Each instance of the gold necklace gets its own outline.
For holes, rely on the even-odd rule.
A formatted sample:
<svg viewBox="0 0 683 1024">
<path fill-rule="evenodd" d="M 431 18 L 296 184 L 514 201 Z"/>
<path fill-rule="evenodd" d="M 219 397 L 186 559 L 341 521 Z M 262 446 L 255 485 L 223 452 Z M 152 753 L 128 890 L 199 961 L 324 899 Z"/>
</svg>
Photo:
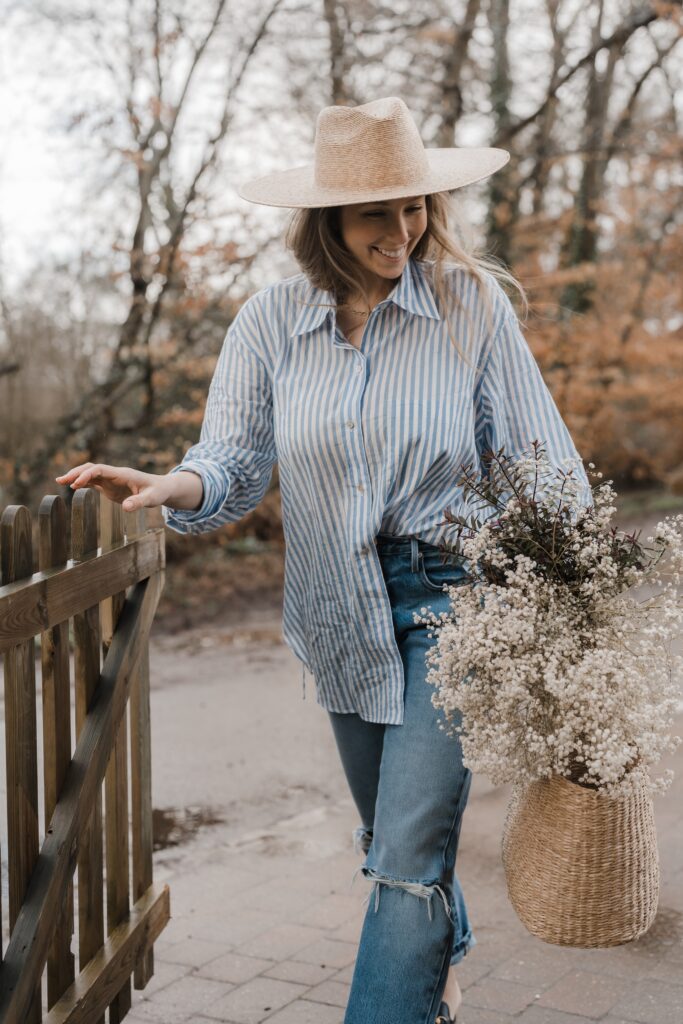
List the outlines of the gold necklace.
<svg viewBox="0 0 683 1024">
<path fill-rule="evenodd" d="M 348 309 L 350 312 L 355 313 L 364 317 L 368 317 L 370 314 L 370 310 L 358 310 L 351 307 L 345 303 L 340 305 L 336 308 L 340 309 L 341 308 Z"/>
</svg>

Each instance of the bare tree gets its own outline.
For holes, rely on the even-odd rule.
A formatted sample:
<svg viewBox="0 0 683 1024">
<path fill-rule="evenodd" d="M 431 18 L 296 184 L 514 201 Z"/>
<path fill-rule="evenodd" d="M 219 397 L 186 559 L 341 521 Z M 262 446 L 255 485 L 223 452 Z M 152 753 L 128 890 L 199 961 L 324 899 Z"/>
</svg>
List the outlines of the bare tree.
<svg viewBox="0 0 683 1024">
<path fill-rule="evenodd" d="M 602 51 L 597 48 L 603 34 L 604 0 L 599 0 L 591 47 L 594 56 L 587 67 L 588 72 L 585 102 L 585 119 L 583 131 L 583 164 L 580 182 L 575 198 L 574 215 L 564 246 L 564 265 L 591 263 L 595 260 L 598 236 L 597 217 L 604 190 L 605 174 L 609 159 L 604 149 L 608 132 L 607 113 L 614 80 L 615 69 L 620 55 L 619 45 L 613 40 L 606 50 L 607 58 L 604 70 L 598 69 L 598 59 Z M 583 312 L 591 305 L 592 280 L 571 283 L 562 296 L 563 316 L 568 317 L 574 312 Z"/>
<path fill-rule="evenodd" d="M 512 120 L 511 107 L 512 85 L 510 75 L 508 41 L 510 23 L 509 0 L 489 0 L 488 14 L 492 37 L 492 72 L 490 88 L 495 137 L 500 138 L 506 135 Z M 509 164 L 491 179 L 489 194 L 487 246 L 503 263 L 509 263 L 511 258 L 511 225 L 515 215 L 512 180 L 514 174 Z"/>
<path fill-rule="evenodd" d="M 348 60 L 349 56 L 348 41 L 348 22 L 344 5 L 337 0 L 323 0 L 323 16 L 327 24 L 329 32 L 330 72 L 330 97 L 329 104 L 334 105 L 349 105 L 351 98 L 351 92 L 348 80 Z"/>
<path fill-rule="evenodd" d="M 128 138 L 126 157 L 136 170 L 135 202 L 137 209 L 128 252 L 129 302 L 106 378 L 84 395 L 82 401 L 59 419 L 28 467 L 26 479 L 41 478 L 53 455 L 75 434 L 90 460 L 96 461 L 108 436 L 117 431 L 117 408 L 133 389 L 140 389 L 139 419 L 127 429 L 140 429 L 149 425 L 154 415 L 154 400 L 151 341 L 176 274 L 178 253 L 194 220 L 193 207 L 201 199 L 201 187 L 216 164 L 232 125 L 236 99 L 246 74 L 283 0 L 271 0 L 247 39 L 239 40 L 231 53 L 226 47 L 227 66 L 222 74 L 226 81 L 216 125 L 206 138 L 188 180 L 182 183 L 173 177 L 174 161 L 179 143 L 179 125 L 190 104 L 193 85 L 202 70 L 218 32 L 227 29 L 226 0 L 215 0 L 206 25 L 197 38 L 182 14 L 164 10 L 162 0 L 154 0 L 148 24 L 141 26 L 136 22 L 134 0 L 128 0 L 127 51 L 118 56 L 107 55 L 101 20 L 96 10 L 88 21 L 100 63 L 111 75 L 119 108 L 111 115 L 126 121 Z M 176 68 L 185 64 L 185 71 L 179 81 Z M 189 60 L 182 62 L 182 56 L 189 51 Z"/>
<path fill-rule="evenodd" d="M 440 82 L 441 122 L 436 139 L 437 147 L 448 148 L 454 144 L 455 130 L 464 107 L 463 90 L 463 73 L 466 65 L 470 41 L 474 30 L 476 19 L 481 7 L 481 0 L 468 0 L 462 21 L 453 24 L 454 36 L 453 44 L 444 56 L 442 77 Z"/>
</svg>

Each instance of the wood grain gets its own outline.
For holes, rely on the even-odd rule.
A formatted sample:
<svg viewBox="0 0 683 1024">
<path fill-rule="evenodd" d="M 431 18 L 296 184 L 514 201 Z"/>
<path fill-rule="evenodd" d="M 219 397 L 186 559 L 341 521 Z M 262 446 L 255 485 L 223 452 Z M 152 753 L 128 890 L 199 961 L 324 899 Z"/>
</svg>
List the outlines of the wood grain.
<svg viewBox="0 0 683 1024">
<path fill-rule="evenodd" d="M 38 856 L 39 841 L 38 820 L 37 741 L 35 663 L 35 641 L 32 637 L 10 647 L 5 656 L 4 679 L 8 848 L 9 926 L 11 935 L 15 927 Z M 2 581 L 10 583 L 30 577 L 33 571 L 32 546 L 32 526 L 29 511 L 23 506 L 13 505 L 6 508 L 0 521 L 0 544 Z M 41 1020 L 40 981 L 28 987 L 23 1024 L 34 1024 Z"/>
<path fill-rule="evenodd" d="M 41 656 L 42 676 L 45 826 L 47 830 L 64 783 L 71 758 L 71 710 L 69 644 L 69 620 L 47 629 L 41 636 Z M 69 881 L 47 962 L 47 994 L 48 1008 L 54 1004 L 73 982 L 75 965 L 71 947 L 74 924 L 73 884 Z M 39 510 L 39 564 L 41 571 L 63 566 L 67 563 L 66 505 L 60 496 L 44 497 Z"/>
<path fill-rule="evenodd" d="M 93 794 L 89 817 L 84 823 L 79 836 L 77 862 L 78 871 L 79 951 L 79 972 L 93 958 L 104 943 L 103 866 L 102 795 L 100 790 Z M 100 674 L 100 607 L 97 603 L 74 616 L 74 661 L 76 712 L 76 737 L 80 737 L 88 715 Z M 98 493 L 90 488 L 76 491 L 72 505 L 72 556 L 75 562 L 96 558 L 98 551 Z M 92 1024 L 105 1024 L 103 1016 L 93 1020 Z"/>
<path fill-rule="evenodd" d="M 74 867 L 79 837 L 99 793 L 115 738 L 126 708 L 132 677 L 141 653 L 147 647 L 149 631 L 162 587 L 161 573 L 135 585 L 125 604 L 86 719 L 81 728 L 75 751 L 38 860 L 6 951 L 0 975 L 0 1020 L 5 1024 L 26 1024 L 28 1011 L 33 995 L 33 979 L 39 977 L 47 957 L 51 936 L 65 890 Z"/>
<path fill-rule="evenodd" d="M 129 919 L 118 926 L 109 936 L 103 948 L 60 1001 L 44 1019 L 43 1024 L 89 1024 L 110 1001 L 111 994 L 120 991 L 122 979 L 129 977 L 134 963 L 142 957 L 162 931 L 170 918 L 170 902 L 168 885 L 161 888 L 152 886 L 133 907 Z"/>
<path fill-rule="evenodd" d="M 105 815 L 107 894 L 107 932 L 110 936 L 115 928 L 128 917 L 130 903 L 129 894 L 128 749 L 127 715 L 123 715 L 105 777 Z M 122 542 L 124 534 L 121 507 L 100 495 L 100 545 L 103 552 Z M 125 599 L 125 590 L 108 597 L 101 605 L 102 639 L 102 654 L 106 659 Z M 109 1006 L 109 1024 L 120 1024 L 131 1007 L 131 980 L 129 975 L 122 982 L 120 990 L 116 992 Z"/>
<path fill-rule="evenodd" d="M 152 883 L 153 873 L 153 830 L 151 760 L 151 731 L 149 653 L 148 649 L 142 652 L 132 684 L 130 702 L 131 758 L 133 890 L 134 899 L 139 899 Z M 135 965 L 134 985 L 137 990 L 145 988 L 154 973 L 154 951 L 151 947 L 143 951 Z M 141 537 L 146 527 L 146 513 L 142 511 L 125 516 L 126 535 L 130 539 Z"/>
<path fill-rule="evenodd" d="M 165 563 L 163 531 L 148 532 L 138 540 L 85 561 L 68 562 L 66 567 L 37 573 L 25 580 L 16 583 L 4 580 L 0 590 L 0 653 L 4 653 L 18 643 L 32 638 L 39 633 L 95 605 L 123 587 L 127 588 L 163 568 Z M 96 492 L 80 490 L 74 499 L 74 505 L 79 495 Z"/>
</svg>

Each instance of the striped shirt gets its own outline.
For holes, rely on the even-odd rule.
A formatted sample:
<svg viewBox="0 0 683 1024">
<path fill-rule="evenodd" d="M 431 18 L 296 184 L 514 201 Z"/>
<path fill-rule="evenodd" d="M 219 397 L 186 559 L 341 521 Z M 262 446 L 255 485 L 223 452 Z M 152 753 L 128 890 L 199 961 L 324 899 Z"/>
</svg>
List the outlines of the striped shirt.
<svg viewBox="0 0 683 1024">
<path fill-rule="evenodd" d="M 194 470 L 202 478 L 205 495 L 197 511 L 162 510 L 168 526 L 179 533 L 198 534 L 240 519 L 256 507 L 266 491 L 277 459 L 286 549 L 282 639 L 315 678 L 317 703 L 336 712 L 356 712 L 367 721 L 396 724 L 403 722 L 403 665 L 394 635 L 392 612 L 374 540 L 378 533 L 415 536 L 433 544 L 450 538 L 443 511 L 471 515 L 456 480 L 464 464 L 481 465 L 481 453 L 488 448 L 518 455 L 536 438 L 543 441 L 550 462 L 558 467 L 579 456 L 521 330 L 511 302 L 493 276 L 484 274 L 492 301 L 493 320 L 487 320 L 480 288 L 466 268 L 449 266 L 446 281 L 460 301 L 448 314 L 456 339 L 480 375 L 459 356 L 437 305 L 432 262 L 409 259 L 390 295 L 371 310 L 359 349 L 347 342 L 336 323 L 332 294 L 315 287 L 301 273 L 261 289 L 244 303 L 228 329 L 210 386 L 200 439 L 171 472 Z M 580 458 L 577 465 L 588 504 L 592 504 L 588 482 Z"/>
</svg>

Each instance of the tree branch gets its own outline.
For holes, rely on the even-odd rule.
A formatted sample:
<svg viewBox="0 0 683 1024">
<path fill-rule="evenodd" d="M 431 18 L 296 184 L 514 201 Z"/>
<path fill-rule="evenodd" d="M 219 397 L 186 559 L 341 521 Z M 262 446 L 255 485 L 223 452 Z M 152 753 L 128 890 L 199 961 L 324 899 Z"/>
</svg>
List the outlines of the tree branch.
<svg viewBox="0 0 683 1024">
<path fill-rule="evenodd" d="M 610 36 L 601 37 L 580 60 L 558 77 L 553 87 L 549 89 L 543 101 L 532 113 L 509 126 L 496 138 L 495 145 L 506 145 L 520 132 L 540 116 L 561 88 L 576 75 L 578 71 L 590 64 L 601 50 L 616 47 L 622 47 L 637 30 L 658 19 L 659 15 L 649 4 L 645 4 L 624 21 Z"/>
</svg>

